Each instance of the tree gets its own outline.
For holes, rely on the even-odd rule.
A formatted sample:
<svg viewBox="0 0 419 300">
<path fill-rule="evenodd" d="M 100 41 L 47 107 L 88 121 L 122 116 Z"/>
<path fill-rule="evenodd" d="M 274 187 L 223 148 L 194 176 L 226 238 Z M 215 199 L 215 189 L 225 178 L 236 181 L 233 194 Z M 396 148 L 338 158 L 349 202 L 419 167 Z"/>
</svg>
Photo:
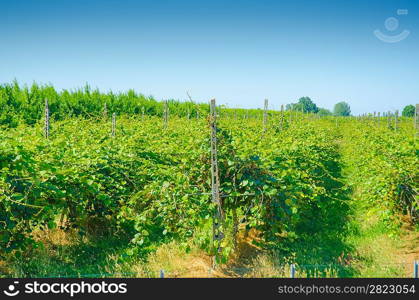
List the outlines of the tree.
<svg viewBox="0 0 419 300">
<path fill-rule="evenodd" d="M 311 97 L 301 97 L 298 101 L 297 103 L 293 103 L 289 104 L 286 105 L 286 110 L 290 110 L 308 112 L 317 113 L 319 109 L 318 108 L 316 104 L 309 98 Z"/>
<path fill-rule="evenodd" d="M 409 117 L 413 117 L 415 113 L 415 106 L 413 105 L 408 105 L 406 106 L 405 106 L 402 112 L 402 116 Z"/>
<path fill-rule="evenodd" d="M 333 113 L 329 110 L 324 108 L 319 108 L 318 113 L 321 116 L 331 116 L 332 114 Z"/>
<path fill-rule="evenodd" d="M 334 115 L 339 116 L 350 116 L 351 112 L 349 104 L 345 102 L 338 102 L 334 107 Z"/>
<path fill-rule="evenodd" d="M 316 104 L 308 97 L 301 97 L 298 102 L 298 103 L 303 110 L 304 112 L 308 112 L 317 113 L 319 109 L 318 108 Z"/>
</svg>

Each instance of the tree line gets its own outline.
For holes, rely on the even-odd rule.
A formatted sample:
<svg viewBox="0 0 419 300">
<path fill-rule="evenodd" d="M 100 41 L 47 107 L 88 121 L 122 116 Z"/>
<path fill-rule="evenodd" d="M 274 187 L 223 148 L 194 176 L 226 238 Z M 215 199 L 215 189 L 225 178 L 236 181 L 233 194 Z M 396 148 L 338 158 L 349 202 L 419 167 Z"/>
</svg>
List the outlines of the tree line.
<svg viewBox="0 0 419 300">
<path fill-rule="evenodd" d="M 351 109 L 348 103 L 343 101 L 336 103 L 334 107 L 333 112 L 325 108 L 318 107 L 311 99 L 310 97 L 302 97 L 295 103 L 291 103 L 286 105 L 286 110 L 297 111 L 312 113 L 318 114 L 324 116 L 351 116 Z M 409 117 L 413 117 L 415 113 L 415 105 L 408 105 L 404 107 L 402 112 L 402 116 Z"/>
<path fill-rule="evenodd" d="M 0 126 L 15 127 L 20 123 L 32 125 L 38 122 L 43 116 L 45 100 L 48 99 L 50 113 L 53 120 L 58 120 L 70 117 L 101 117 L 105 111 L 118 114 L 141 114 L 161 116 L 164 110 L 164 102 L 158 101 L 153 97 L 137 93 L 132 89 L 122 93 L 108 92 L 104 93 L 87 85 L 80 89 L 58 91 L 51 85 L 41 85 L 34 83 L 30 86 L 22 86 L 16 81 L 10 83 L 0 84 Z M 340 102 L 335 105 L 333 111 L 319 107 L 308 97 L 302 97 L 295 103 L 286 104 L 286 110 L 318 114 L 322 116 L 351 116 L 351 106 L 346 102 Z M 180 101 L 171 99 L 167 100 L 169 109 L 170 115 L 194 117 L 202 117 L 210 111 L 206 102 L 198 103 L 191 101 Z M 223 106 L 219 108 L 234 114 L 250 116 L 260 115 L 260 109 L 230 109 Z M 409 117 L 414 116 L 415 108 L 412 104 L 403 109 L 402 115 Z"/>
</svg>

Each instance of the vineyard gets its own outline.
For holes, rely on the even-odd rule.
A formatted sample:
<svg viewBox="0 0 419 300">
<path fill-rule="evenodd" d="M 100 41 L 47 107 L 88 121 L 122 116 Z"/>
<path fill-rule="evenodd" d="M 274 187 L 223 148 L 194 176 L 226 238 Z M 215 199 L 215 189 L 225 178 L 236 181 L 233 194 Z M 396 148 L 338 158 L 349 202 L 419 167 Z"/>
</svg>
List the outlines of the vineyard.
<svg viewBox="0 0 419 300">
<path fill-rule="evenodd" d="M 361 117 L 320 117 L 314 114 L 290 111 L 234 110 L 219 106 L 211 116 L 209 105 L 171 101 L 164 103 L 131 92 L 119 95 L 103 95 L 91 90 L 58 93 L 50 87 L 23 89 L 16 85 L 5 85 L 0 88 L 0 122 L 3 126 L 0 130 L 0 276 L 71 276 L 82 272 L 120 274 L 135 272 L 128 266 L 139 263 L 146 266 L 151 258 L 166 245 L 176 245 L 183 254 L 198 251 L 213 258 L 212 268 L 227 268 L 239 253 L 244 236 L 258 253 L 274 254 L 277 265 L 317 266 L 315 271 L 305 270 L 307 276 L 360 276 L 358 265 L 375 263 L 359 253 L 350 238 L 359 234 L 361 222 L 375 222 L 386 229 L 386 235 L 397 237 L 405 224 L 415 234 L 419 222 L 417 129 L 412 118 L 370 115 Z M 216 131 L 218 180 L 217 193 L 219 202 L 214 202 L 213 155 L 211 128 L 215 123 Z M 56 244 L 44 236 L 57 233 L 71 237 L 66 243 Z M 392 276 L 402 276 L 397 268 L 388 273 Z M 48 115 L 43 111 L 48 96 Z M 157 276 L 150 271 L 143 276 Z"/>
</svg>

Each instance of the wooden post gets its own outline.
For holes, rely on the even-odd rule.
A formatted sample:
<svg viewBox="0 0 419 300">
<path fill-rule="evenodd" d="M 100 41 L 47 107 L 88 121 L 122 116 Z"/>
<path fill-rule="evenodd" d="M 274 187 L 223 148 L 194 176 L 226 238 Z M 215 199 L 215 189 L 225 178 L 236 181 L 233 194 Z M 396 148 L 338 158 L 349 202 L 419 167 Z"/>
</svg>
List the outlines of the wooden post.
<svg viewBox="0 0 419 300">
<path fill-rule="evenodd" d="M 419 133 L 419 104 L 416 104 L 415 109 L 415 115 L 413 119 L 414 119 L 415 136 L 417 136 Z"/>
<path fill-rule="evenodd" d="M 116 133 L 116 115 L 114 112 L 112 115 L 112 137 L 115 137 Z"/>
<path fill-rule="evenodd" d="M 377 119 L 377 124 L 379 128 L 380 126 L 380 112 L 378 112 Z"/>
<path fill-rule="evenodd" d="M 168 104 L 167 100 L 165 100 L 164 105 L 164 111 L 163 115 L 164 125 L 165 130 L 168 126 Z"/>
<path fill-rule="evenodd" d="M 104 119 L 106 120 L 108 112 L 107 109 L 107 105 L 108 104 L 104 103 L 103 116 Z"/>
<path fill-rule="evenodd" d="M 280 127 L 281 131 L 283 129 L 284 117 L 284 107 L 282 103 L 281 108 L 281 118 Z"/>
<path fill-rule="evenodd" d="M 210 116 L 211 138 L 211 179 L 212 201 L 216 206 L 213 218 L 213 244 L 215 252 L 215 257 L 213 263 L 215 267 L 218 255 L 221 251 L 221 242 L 223 238 L 223 234 L 221 225 L 223 220 L 223 213 L 222 206 L 219 189 L 220 185 L 218 164 L 217 145 L 217 137 L 216 106 L 215 99 L 212 99 L 210 103 Z"/>
<path fill-rule="evenodd" d="M 295 264 L 291 264 L 290 267 L 290 278 L 295 278 Z"/>
<path fill-rule="evenodd" d="M 388 111 L 387 116 L 387 124 L 388 128 L 391 128 L 391 113 L 392 112 Z"/>
<path fill-rule="evenodd" d="M 44 130 L 44 134 L 45 138 L 49 139 L 50 118 L 49 109 L 48 100 L 49 99 L 45 99 L 45 117 Z"/>
<path fill-rule="evenodd" d="M 266 99 L 264 100 L 264 104 L 263 121 L 263 131 L 265 132 L 267 129 L 267 115 L 268 103 L 268 99 Z"/>
<path fill-rule="evenodd" d="M 398 110 L 395 111 L 394 126 L 394 130 L 397 131 L 398 121 Z"/>
</svg>

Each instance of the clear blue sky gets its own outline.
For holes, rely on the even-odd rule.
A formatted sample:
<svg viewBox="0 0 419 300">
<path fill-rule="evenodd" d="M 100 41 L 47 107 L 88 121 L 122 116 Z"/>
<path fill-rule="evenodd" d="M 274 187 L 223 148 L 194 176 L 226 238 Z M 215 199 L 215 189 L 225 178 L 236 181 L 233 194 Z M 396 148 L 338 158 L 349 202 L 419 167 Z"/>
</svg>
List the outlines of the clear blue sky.
<svg viewBox="0 0 419 300">
<path fill-rule="evenodd" d="M 161 99 L 171 98 L 185 100 L 187 90 L 195 100 L 206 101 L 213 97 L 231 107 L 262 107 L 264 98 L 269 98 L 271 108 L 278 109 L 280 105 L 295 102 L 300 96 L 310 96 L 319 106 L 332 109 L 335 102 L 348 101 L 354 114 L 401 109 L 408 104 L 419 103 L 419 1 L 391 1 L 387 0 L 361 1 L 332 0 L 316 1 L 174 1 L 42 0 L 34 1 L 0 0 L 0 84 L 16 79 L 21 83 L 50 83 L 59 88 L 70 89 L 83 86 L 86 82 L 102 91 L 122 91 L 132 88 L 139 92 Z M 390 37 L 409 29 L 411 35 L 397 43 L 386 43 L 378 39 L 372 32 L 377 29 Z M 399 27 L 390 32 L 383 21 L 394 16 L 399 22 Z M 397 9 L 408 9 L 408 15 L 397 15 Z"/>
</svg>

